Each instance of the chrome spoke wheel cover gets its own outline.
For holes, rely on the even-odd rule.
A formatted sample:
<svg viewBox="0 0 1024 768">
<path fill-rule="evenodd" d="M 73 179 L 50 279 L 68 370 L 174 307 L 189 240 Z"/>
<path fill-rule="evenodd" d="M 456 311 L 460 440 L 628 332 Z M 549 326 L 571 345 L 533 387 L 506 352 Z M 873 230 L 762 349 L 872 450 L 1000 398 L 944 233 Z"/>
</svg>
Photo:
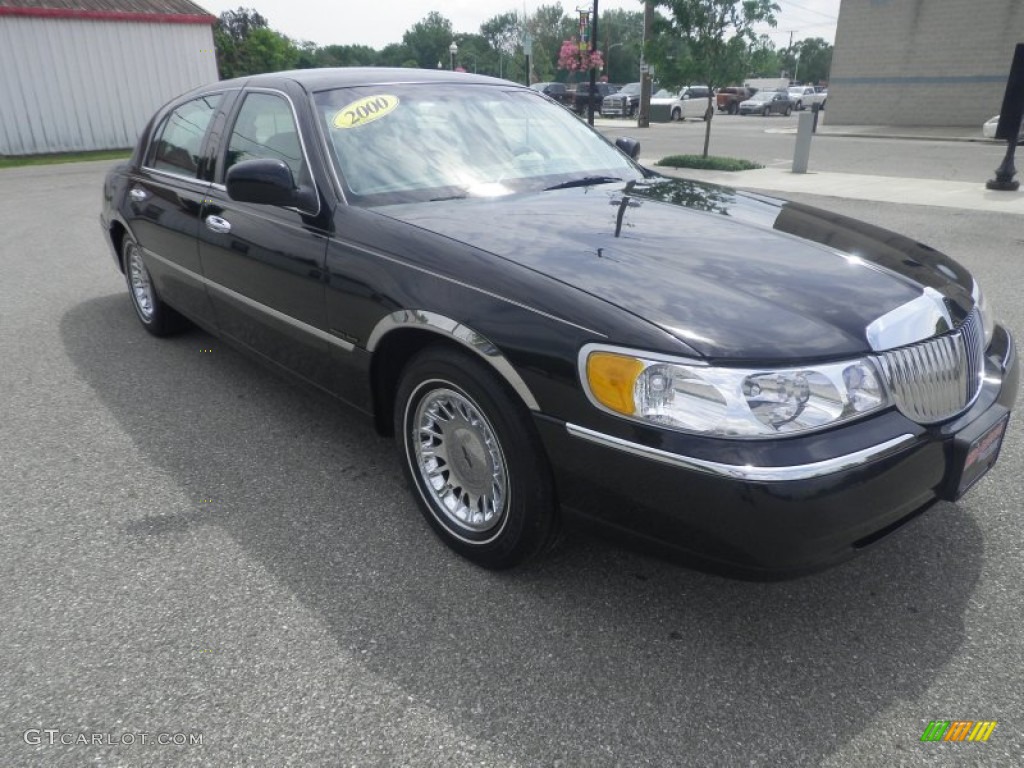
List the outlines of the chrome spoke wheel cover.
<svg viewBox="0 0 1024 768">
<path fill-rule="evenodd" d="M 411 420 L 407 422 L 410 460 L 422 479 L 423 492 L 439 520 L 449 526 L 474 534 L 483 534 L 490 531 L 502 521 L 508 498 L 509 479 L 503 452 L 491 425 L 477 407 L 466 395 L 449 388 L 438 388 L 430 391 L 419 401 Z"/>
<path fill-rule="evenodd" d="M 137 311 L 144 321 L 148 322 L 152 320 L 154 312 L 154 295 L 150 276 L 139 254 L 139 250 L 135 245 L 129 246 L 127 264 L 129 284 Z"/>
</svg>

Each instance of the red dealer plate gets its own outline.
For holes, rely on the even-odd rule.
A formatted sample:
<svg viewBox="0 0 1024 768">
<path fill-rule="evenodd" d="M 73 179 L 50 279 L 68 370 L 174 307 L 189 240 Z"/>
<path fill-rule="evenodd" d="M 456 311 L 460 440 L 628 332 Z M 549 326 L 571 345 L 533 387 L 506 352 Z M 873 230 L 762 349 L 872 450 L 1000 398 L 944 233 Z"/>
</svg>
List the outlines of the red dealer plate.
<svg viewBox="0 0 1024 768">
<path fill-rule="evenodd" d="M 964 462 L 957 491 L 956 498 L 960 498 L 994 465 L 997 460 L 1009 418 L 1008 414 L 971 443 Z"/>
</svg>

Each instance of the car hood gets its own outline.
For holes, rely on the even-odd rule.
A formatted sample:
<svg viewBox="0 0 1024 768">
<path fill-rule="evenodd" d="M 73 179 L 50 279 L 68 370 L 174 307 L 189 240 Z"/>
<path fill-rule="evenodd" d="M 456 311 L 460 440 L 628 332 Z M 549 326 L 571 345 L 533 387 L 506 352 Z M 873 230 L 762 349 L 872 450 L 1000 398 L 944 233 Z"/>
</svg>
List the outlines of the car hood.
<svg viewBox="0 0 1024 768">
<path fill-rule="evenodd" d="M 807 206 L 680 179 L 657 179 L 635 184 L 609 184 L 484 199 L 480 198 L 397 205 L 376 209 L 379 213 L 486 251 L 585 292 L 649 321 L 711 359 L 775 360 L 843 357 L 872 351 L 868 328 L 881 319 L 906 317 L 905 305 L 930 299 L 956 324 L 973 308 L 971 276 L 956 262 L 913 240 L 858 221 Z M 937 324 L 930 319 L 914 338 L 900 333 L 900 345 L 935 334 Z M 511 297 L 528 303 L 530 297 Z"/>
</svg>

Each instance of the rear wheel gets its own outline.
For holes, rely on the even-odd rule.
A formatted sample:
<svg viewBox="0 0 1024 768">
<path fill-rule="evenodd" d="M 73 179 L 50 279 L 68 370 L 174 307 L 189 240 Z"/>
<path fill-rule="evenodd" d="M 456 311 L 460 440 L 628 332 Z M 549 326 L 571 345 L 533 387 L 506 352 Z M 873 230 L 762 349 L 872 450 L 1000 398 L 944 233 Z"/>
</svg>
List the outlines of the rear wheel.
<svg viewBox="0 0 1024 768">
<path fill-rule="evenodd" d="M 142 251 L 131 235 L 125 234 L 122 245 L 122 261 L 132 303 L 138 317 L 144 328 L 153 335 L 164 336 L 180 332 L 189 326 L 188 321 L 160 299 L 150 274 L 142 258 Z"/>
<path fill-rule="evenodd" d="M 420 510 L 431 527 L 450 548 L 479 565 L 493 569 L 509 568 L 549 548 L 558 534 L 554 488 L 543 448 L 526 407 L 507 391 L 503 381 L 478 360 L 444 346 L 425 349 L 407 365 L 399 385 L 394 412 L 395 431 L 406 477 L 415 490 Z"/>
<path fill-rule="evenodd" d="M 738 104 L 735 102 L 729 105 L 728 112 L 731 115 L 736 115 L 739 110 Z"/>
<path fill-rule="evenodd" d="M 786 117 L 790 116 L 792 112 L 792 108 L 787 106 L 787 107 L 784 113 Z"/>
<path fill-rule="evenodd" d="M 770 114 L 770 110 L 771 111 L 770 107 L 766 106 L 763 110 L 762 115 L 767 118 Z"/>
</svg>

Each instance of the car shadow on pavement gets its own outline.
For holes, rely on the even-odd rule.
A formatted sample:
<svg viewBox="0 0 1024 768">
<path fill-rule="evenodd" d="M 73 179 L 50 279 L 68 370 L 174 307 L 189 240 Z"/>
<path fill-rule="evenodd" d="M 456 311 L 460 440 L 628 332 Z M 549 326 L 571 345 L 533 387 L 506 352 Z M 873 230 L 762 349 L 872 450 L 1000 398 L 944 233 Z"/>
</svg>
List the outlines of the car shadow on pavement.
<svg viewBox="0 0 1024 768">
<path fill-rule="evenodd" d="M 405 488 L 391 441 L 377 437 L 367 419 L 315 391 L 284 379 L 199 330 L 168 340 L 150 339 L 139 326 L 124 295 L 86 300 L 62 317 L 61 334 L 67 355 L 144 459 L 194 497 L 196 512 L 178 515 L 145 508 L 119 526 L 124 537 L 153 547 L 203 526 L 216 526 L 323 622 L 340 648 L 417 700 L 440 712 L 509 761 L 532 765 L 818 765 L 843 745 L 876 727 L 879 713 L 898 711 L 925 691 L 964 641 L 964 613 L 981 574 L 984 537 L 973 519 L 951 504 L 941 504 L 852 562 L 794 581 L 755 584 L 706 575 L 589 538 L 572 537 L 552 557 L 508 573 L 488 573 L 458 558 L 433 537 Z M 908 732 L 888 735 L 913 749 L 931 713 L 911 711 Z"/>
</svg>

